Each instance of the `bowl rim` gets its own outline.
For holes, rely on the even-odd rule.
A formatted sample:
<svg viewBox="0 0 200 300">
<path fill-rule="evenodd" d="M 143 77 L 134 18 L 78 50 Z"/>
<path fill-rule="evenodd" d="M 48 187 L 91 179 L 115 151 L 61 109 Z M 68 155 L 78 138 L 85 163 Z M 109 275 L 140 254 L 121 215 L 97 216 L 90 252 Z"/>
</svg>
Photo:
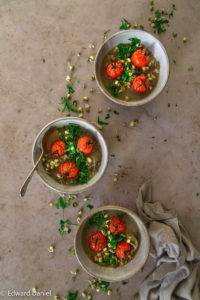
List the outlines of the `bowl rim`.
<svg viewBox="0 0 200 300">
<path fill-rule="evenodd" d="M 78 261 L 82 268 L 90 275 L 96 278 L 98 277 L 99 279 L 106 280 L 112 282 L 117 282 L 128 279 L 135 275 L 136 273 L 140 271 L 146 262 L 149 256 L 150 250 L 150 239 L 149 234 L 145 225 L 143 221 L 133 210 L 117 205 L 107 205 L 96 208 L 87 214 L 87 215 L 83 217 L 79 225 L 75 235 L 74 242 L 75 254 Z M 101 276 L 98 272 L 94 272 L 93 270 L 87 268 L 87 266 L 80 258 L 78 252 L 78 237 L 79 233 L 84 227 L 88 219 L 96 213 L 101 211 L 105 211 L 106 210 L 118 210 L 127 214 L 132 217 L 136 224 L 136 226 L 139 222 L 144 232 L 143 240 L 144 238 L 146 242 L 146 247 L 147 251 L 146 252 L 144 256 L 143 254 L 143 261 L 139 262 L 141 263 L 126 275 L 125 273 L 120 279 L 112 277 Z M 128 264 L 135 259 L 133 258 Z"/>
<path fill-rule="evenodd" d="M 122 30 L 117 32 L 107 39 L 102 43 L 98 50 L 95 58 L 94 71 L 96 81 L 99 88 L 104 95 L 109 99 L 115 103 L 123 106 L 130 107 L 141 106 L 152 101 L 153 100 L 158 97 L 163 90 L 167 83 L 169 78 L 169 58 L 166 50 L 164 46 L 161 42 L 161 41 L 157 39 L 154 35 L 144 30 L 134 29 L 129 29 L 127 30 Z M 131 33 L 136 32 L 134 33 L 140 32 L 144 33 L 152 38 L 153 37 L 162 49 L 164 53 L 166 59 L 167 65 L 167 67 L 165 71 L 167 75 L 162 87 L 157 93 L 154 97 L 147 99 L 140 100 L 127 102 L 120 99 L 114 97 L 103 88 L 98 79 L 97 70 L 97 68 L 98 58 L 102 48 L 113 38 L 118 35 L 123 34 L 124 32 L 128 33 L 130 32 Z"/>
<path fill-rule="evenodd" d="M 103 136 L 99 130 L 92 124 L 88 121 L 82 118 L 71 116 L 67 117 L 63 117 L 55 119 L 44 126 L 42 128 L 38 133 L 33 143 L 32 150 L 32 160 L 33 166 L 35 166 L 34 157 L 34 152 L 36 148 L 36 144 L 39 138 L 45 131 L 49 126 L 50 129 L 51 125 L 52 125 L 60 121 L 68 120 L 73 122 L 80 121 L 82 122 L 80 123 L 86 123 L 94 132 L 96 131 L 101 138 L 103 143 L 104 155 L 104 166 L 102 170 L 99 169 L 95 176 L 98 174 L 98 177 L 96 177 L 96 180 L 91 183 L 89 182 L 83 185 L 79 185 L 80 188 L 74 191 L 65 191 L 61 189 L 58 189 L 52 186 L 48 181 L 41 177 L 36 167 L 36 172 L 41 182 L 42 182 L 48 187 L 62 195 L 69 194 L 78 194 L 87 190 L 97 183 L 101 178 L 104 174 L 108 164 L 108 149 L 107 144 Z M 102 160 L 101 163 L 102 165 Z M 100 170 L 101 172 L 98 171 Z"/>
</svg>

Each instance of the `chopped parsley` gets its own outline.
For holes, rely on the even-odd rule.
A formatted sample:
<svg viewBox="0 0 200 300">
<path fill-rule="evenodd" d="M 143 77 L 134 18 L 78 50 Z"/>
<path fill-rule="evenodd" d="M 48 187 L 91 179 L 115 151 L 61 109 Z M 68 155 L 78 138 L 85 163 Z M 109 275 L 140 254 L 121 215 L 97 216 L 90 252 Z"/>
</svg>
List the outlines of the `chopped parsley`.
<svg viewBox="0 0 200 300">
<path fill-rule="evenodd" d="M 67 160 L 75 162 L 77 167 L 79 168 L 79 175 L 75 181 L 76 184 L 84 184 L 88 182 L 90 178 L 90 172 L 89 168 L 88 163 L 83 153 L 80 152 L 77 147 L 77 141 L 78 139 L 83 133 L 80 126 L 76 124 L 70 124 L 66 127 L 66 131 L 68 131 L 68 135 L 67 136 L 64 134 L 60 134 L 60 139 L 63 139 L 66 144 L 66 148 Z"/>
<path fill-rule="evenodd" d="M 124 18 L 122 18 L 121 21 L 119 29 L 122 30 L 127 30 L 131 28 L 131 24 Z"/>
<path fill-rule="evenodd" d="M 71 228 L 72 222 L 68 219 L 64 220 L 62 218 L 59 222 L 59 229 L 58 229 L 60 234 L 63 236 L 65 233 L 69 233 L 71 232 Z"/>
<path fill-rule="evenodd" d="M 71 198 L 70 197 L 66 198 L 68 197 L 61 197 L 61 196 L 56 200 L 56 204 L 55 205 L 57 209 L 64 209 L 70 206 L 71 203 L 70 202 Z"/>
<path fill-rule="evenodd" d="M 78 291 L 69 291 L 67 295 L 66 294 L 66 299 L 69 300 L 77 300 L 78 295 Z"/>
<path fill-rule="evenodd" d="M 166 31 L 166 25 L 170 24 L 169 23 L 170 17 L 171 19 L 174 15 L 174 11 L 176 10 L 176 6 L 173 4 L 170 12 L 164 11 L 166 10 L 161 10 L 157 9 L 154 13 L 153 17 L 150 18 L 151 24 L 154 30 L 154 33 L 160 34 Z M 176 35 L 178 34 L 174 33 L 172 34 L 174 38 L 178 36 Z M 153 7 L 152 4 L 151 7 Z"/>
<path fill-rule="evenodd" d="M 98 115 L 98 124 L 101 125 L 108 125 L 110 123 L 100 120 L 99 116 Z"/>
<path fill-rule="evenodd" d="M 141 40 L 137 38 L 132 38 L 128 40 L 132 41 L 127 45 L 125 44 L 118 44 L 117 47 L 118 51 L 117 56 L 118 58 L 124 60 L 130 57 L 131 53 L 137 50 L 138 48 L 141 44 Z"/>
<path fill-rule="evenodd" d="M 70 113 L 70 111 L 73 112 L 78 113 L 78 111 L 75 107 L 71 101 L 72 101 L 72 96 L 75 91 L 73 85 L 70 83 L 68 83 L 66 87 L 67 91 L 66 90 L 66 95 L 62 97 L 61 96 L 61 101 L 63 105 L 63 107 L 62 111 L 68 110 Z"/>
</svg>

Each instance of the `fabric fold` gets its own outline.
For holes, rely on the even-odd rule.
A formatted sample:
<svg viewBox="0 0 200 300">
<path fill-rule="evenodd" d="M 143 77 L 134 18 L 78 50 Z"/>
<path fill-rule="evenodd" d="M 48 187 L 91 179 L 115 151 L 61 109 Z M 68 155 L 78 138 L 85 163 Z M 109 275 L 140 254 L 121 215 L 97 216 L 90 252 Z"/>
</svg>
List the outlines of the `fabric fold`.
<svg viewBox="0 0 200 300">
<path fill-rule="evenodd" d="M 145 279 L 141 286 L 139 293 L 139 299 L 144 300 L 173 300 L 177 299 L 194 300 L 200 300 L 199 277 L 199 272 L 200 254 L 192 243 L 185 229 L 178 219 L 175 212 L 165 209 L 163 205 L 159 202 L 153 202 L 152 195 L 152 189 L 151 182 L 146 182 L 139 190 L 138 197 L 136 203 L 138 214 L 146 224 L 150 236 L 153 253 L 150 254 L 156 259 L 156 267 Z"/>
</svg>

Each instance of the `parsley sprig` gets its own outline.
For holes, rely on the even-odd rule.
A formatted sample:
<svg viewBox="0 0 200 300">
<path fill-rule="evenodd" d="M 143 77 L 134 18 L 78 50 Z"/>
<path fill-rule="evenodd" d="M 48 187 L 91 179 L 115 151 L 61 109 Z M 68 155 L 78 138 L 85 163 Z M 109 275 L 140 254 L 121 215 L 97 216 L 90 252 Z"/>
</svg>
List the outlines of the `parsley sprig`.
<svg viewBox="0 0 200 300">
<path fill-rule="evenodd" d="M 119 59 L 124 60 L 130 57 L 131 53 L 135 51 L 139 48 L 141 44 L 141 40 L 135 37 L 135 38 L 128 39 L 131 41 L 128 45 L 124 44 L 118 44 L 117 47 L 118 51 L 117 55 Z"/>
<path fill-rule="evenodd" d="M 77 147 L 77 141 L 78 139 L 83 133 L 80 126 L 76 124 L 70 124 L 66 127 L 66 131 L 68 131 L 68 135 L 66 135 L 61 133 L 59 138 L 64 140 L 66 144 L 66 148 L 67 160 L 75 162 L 77 166 L 79 169 L 79 175 L 75 181 L 76 184 L 84 184 L 88 182 L 90 178 L 90 172 L 88 164 L 86 159 L 83 153 L 80 152 Z"/>
<path fill-rule="evenodd" d="M 122 30 L 127 30 L 131 28 L 131 24 L 124 18 L 122 18 L 121 21 L 119 29 Z"/>
<path fill-rule="evenodd" d="M 75 91 L 73 86 L 72 83 L 68 83 L 66 87 L 67 91 L 66 89 L 66 95 L 62 97 L 61 96 L 61 101 L 63 105 L 63 107 L 62 111 L 66 111 L 66 110 L 73 112 L 78 113 L 78 109 L 76 109 L 72 102 L 72 96 Z"/>
<path fill-rule="evenodd" d="M 78 291 L 68 291 L 68 295 L 67 293 L 66 298 L 68 300 L 77 300 L 78 295 Z"/>
</svg>

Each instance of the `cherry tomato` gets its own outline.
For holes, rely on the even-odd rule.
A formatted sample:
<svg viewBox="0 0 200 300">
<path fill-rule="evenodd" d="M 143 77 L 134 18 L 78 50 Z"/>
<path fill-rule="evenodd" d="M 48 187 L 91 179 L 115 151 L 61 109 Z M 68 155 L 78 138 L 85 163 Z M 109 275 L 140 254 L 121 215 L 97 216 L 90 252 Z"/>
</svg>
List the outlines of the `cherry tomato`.
<svg viewBox="0 0 200 300">
<path fill-rule="evenodd" d="M 131 60 L 131 61 L 137 68 L 141 68 L 146 66 L 148 65 L 150 61 L 150 57 L 146 55 L 145 54 L 145 50 L 139 49 L 132 53 Z"/>
<path fill-rule="evenodd" d="M 147 77 L 143 74 L 142 74 L 138 76 L 133 79 L 132 84 L 132 89 L 136 92 L 140 94 L 146 93 L 149 89 L 150 83 Z"/>
<path fill-rule="evenodd" d="M 59 169 L 59 173 L 62 175 L 66 175 L 67 179 L 73 179 L 77 177 L 78 175 L 79 169 L 74 162 L 70 161 L 69 162 L 65 162 L 60 164 Z"/>
<path fill-rule="evenodd" d="M 113 217 L 112 217 L 108 224 L 108 227 L 110 232 L 115 234 L 117 235 L 123 233 L 125 230 L 125 226 L 120 219 L 121 218 L 119 218 L 115 216 Z"/>
<path fill-rule="evenodd" d="M 51 150 L 51 155 L 55 158 L 57 158 L 63 156 L 65 153 L 65 145 L 64 141 L 60 140 L 58 140 L 54 142 L 51 147 L 50 152 Z"/>
<path fill-rule="evenodd" d="M 106 72 L 109 78 L 114 79 L 115 79 L 121 76 L 123 72 L 123 65 L 120 61 L 116 61 L 116 62 L 111 63 L 107 65 L 106 70 Z"/>
<path fill-rule="evenodd" d="M 101 231 L 96 231 L 94 232 L 89 236 L 88 243 L 90 249 L 94 252 L 100 252 L 106 247 L 107 243 L 107 239 L 103 234 Z"/>
<path fill-rule="evenodd" d="M 86 155 L 92 154 L 91 153 L 93 149 L 94 142 L 92 138 L 90 136 L 86 135 L 83 136 L 82 136 L 78 139 L 77 146 L 78 150 Z"/>
<path fill-rule="evenodd" d="M 116 249 L 116 256 L 120 259 L 126 259 L 131 250 L 131 245 L 128 243 L 124 241 L 122 241 L 118 243 Z"/>
</svg>

